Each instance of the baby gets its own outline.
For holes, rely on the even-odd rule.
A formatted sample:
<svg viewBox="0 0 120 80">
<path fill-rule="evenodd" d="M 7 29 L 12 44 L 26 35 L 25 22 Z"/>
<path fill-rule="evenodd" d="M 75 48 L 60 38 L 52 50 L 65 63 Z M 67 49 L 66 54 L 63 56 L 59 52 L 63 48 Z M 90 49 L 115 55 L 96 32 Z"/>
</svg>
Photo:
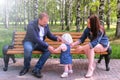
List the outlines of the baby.
<svg viewBox="0 0 120 80">
<path fill-rule="evenodd" d="M 62 35 L 62 44 L 57 48 L 52 51 L 55 53 L 56 53 L 60 51 L 61 51 L 60 58 L 60 64 L 63 64 L 64 66 L 64 71 L 62 75 L 60 76 L 63 77 L 68 77 L 69 72 L 70 73 L 73 73 L 72 66 L 72 57 L 70 49 L 71 49 L 70 45 L 73 41 L 73 40 L 70 34 L 68 33 L 66 33 Z"/>
</svg>

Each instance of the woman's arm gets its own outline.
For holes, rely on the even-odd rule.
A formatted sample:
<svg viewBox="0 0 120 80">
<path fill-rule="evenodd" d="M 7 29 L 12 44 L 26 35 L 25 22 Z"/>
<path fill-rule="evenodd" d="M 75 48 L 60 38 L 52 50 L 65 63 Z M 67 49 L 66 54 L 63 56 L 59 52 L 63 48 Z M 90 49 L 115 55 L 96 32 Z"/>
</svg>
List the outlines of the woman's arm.
<svg viewBox="0 0 120 80">
<path fill-rule="evenodd" d="M 88 36 L 88 35 L 90 31 L 88 27 L 84 30 L 84 31 L 80 38 L 75 42 L 72 43 L 71 46 L 72 47 L 77 45 L 83 43 Z"/>
</svg>

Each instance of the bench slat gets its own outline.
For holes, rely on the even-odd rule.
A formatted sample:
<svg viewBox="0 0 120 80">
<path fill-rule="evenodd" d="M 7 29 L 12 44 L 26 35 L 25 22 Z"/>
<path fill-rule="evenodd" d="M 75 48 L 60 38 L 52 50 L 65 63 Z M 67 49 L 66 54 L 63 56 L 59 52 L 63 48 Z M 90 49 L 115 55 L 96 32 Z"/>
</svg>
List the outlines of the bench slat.
<svg viewBox="0 0 120 80">
<path fill-rule="evenodd" d="M 15 49 L 11 50 L 9 49 L 7 53 L 8 54 L 21 54 L 22 53 L 23 55 L 24 51 L 22 50 L 13 50 Z M 79 53 L 73 50 L 71 50 L 71 54 L 84 54 L 84 52 L 83 51 L 79 52 Z M 43 52 L 39 51 L 34 51 L 31 53 L 35 54 L 39 54 Z M 96 52 L 96 54 L 107 54 L 107 52 Z M 54 54 L 60 54 L 60 52 L 56 53 L 51 53 Z"/>
<path fill-rule="evenodd" d="M 70 32 L 71 35 L 82 35 L 82 33 L 78 32 Z M 67 32 L 51 32 L 55 34 L 53 35 L 61 35 Z M 15 35 L 20 34 L 21 35 L 25 35 L 27 33 L 25 32 L 15 32 Z M 69 33 L 69 32 L 68 31 L 68 33 Z"/>
</svg>

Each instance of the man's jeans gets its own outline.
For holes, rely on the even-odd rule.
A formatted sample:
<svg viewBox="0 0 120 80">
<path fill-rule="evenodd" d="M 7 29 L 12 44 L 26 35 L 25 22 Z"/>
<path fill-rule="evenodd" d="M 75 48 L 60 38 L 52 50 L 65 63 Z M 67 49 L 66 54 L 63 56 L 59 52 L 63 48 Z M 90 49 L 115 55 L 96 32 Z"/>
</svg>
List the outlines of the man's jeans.
<svg viewBox="0 0 120 80">
<path fill-rule="evenodd" d="M 34 69 L 39 70 L 41 70 L 44 64 L 49 57 L 50 55 L 50 53 L 48 49 L 45 49 L 39 46 L 39 48 L 37 44 L 33 44 L 33 43 L 29 41 L 25 41 L 27 42 L 24 42 L 24 68 L 28 68 L 29 70 L 30 66 L 30 62 L 32 57 L 32 51 L 35 49 L 43 52 L 37 63 L 38 64 L 36 64 Z"/>
</svg>

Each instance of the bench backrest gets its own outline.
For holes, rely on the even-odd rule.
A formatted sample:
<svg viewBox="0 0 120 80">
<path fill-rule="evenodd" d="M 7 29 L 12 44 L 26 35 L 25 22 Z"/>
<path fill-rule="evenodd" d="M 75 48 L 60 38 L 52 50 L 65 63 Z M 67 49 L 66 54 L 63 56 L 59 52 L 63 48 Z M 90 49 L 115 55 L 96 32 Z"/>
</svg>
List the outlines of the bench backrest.
<svg viewBox="0 0 120 80">
<path fill-rule="evenodd" d="M 23 50 L 22 40 L 24 39 L 26 32 L 15 32 L 14 35 L 14 48 Z M 47 38 L 44 40 L 50 45 L 56 48 L 62 43 L 60 42 L 53 41 Z M 70 32 L 71 35 L 73 39 L 73 41 L 76 41 L 80 38 L 81 34 L 80 32 Z M 60 36 L 66 32 L 51 32 L 56 36 Z M 83 45 L 89 42 L 88 38 Z M 74 46 L 73 50 L 75 48 Z M 72 53 L 73 53 L 73 52 L 72 51 Z"/>
<path fill-rule="evenodd" d="M 18 52 L 23 53 L 23 49 L 24 51 L 22 42 L 25 36 L 26 32 L 15 32 L 14 35 L 13 42 L 14 48 L 8 51 L 9 54 L 10 52 L 10 54 L 14 52 L 14 53 L 18 53 Z M 53 41 L 47 38 L 45 40 L 47 43 L 55 48 L 57 48 L 61 43 L 62 42 Z M 78 40 L 82 34 L 83 33 L 77 32 L 70 32 L 70 33 L 72 37 L 74 42 Z M 56 36 L 60 36 L 66 32 L 51 32 Z M 77 54 L 78 52 L 74 50 L 77 46 L 76 46 L 71 49 L 71 53 Z M 84 43 L 81 45 L 85 45 L 85 44 L 89 43 L 89 39 L 86 39 Z M 33 53 L 42 53 L 39 51 L 33 51 Z M 83 52 L 83 51 L 79 53 L 81 54 L 85 52 Z M 101 52 L 100 54 L 102 54 Z M 14 50 L 13 51 L 13 49 L 14 49 Z M 15 51 L 16 51 L 16 52 L 15 52 Z"/>
</svg>

